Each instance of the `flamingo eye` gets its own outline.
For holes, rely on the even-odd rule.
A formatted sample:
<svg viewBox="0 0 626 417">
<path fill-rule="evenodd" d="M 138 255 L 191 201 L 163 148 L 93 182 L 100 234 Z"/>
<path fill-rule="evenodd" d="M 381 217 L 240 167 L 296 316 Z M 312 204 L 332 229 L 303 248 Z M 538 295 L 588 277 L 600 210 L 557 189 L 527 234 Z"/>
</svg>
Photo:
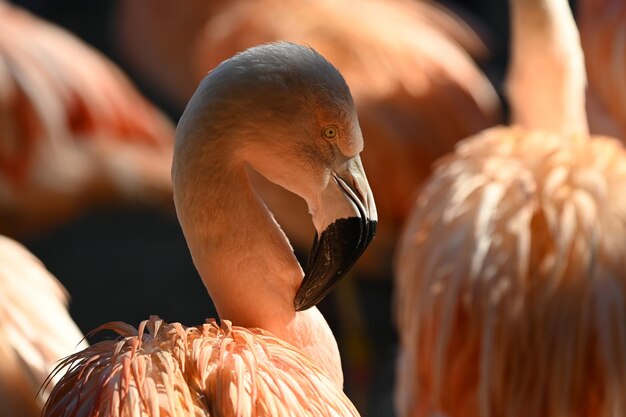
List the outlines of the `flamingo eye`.
<svg viewBox="0 0 626 417">
<path fill-rule="evenodd" d="M 333 125 L 331 125 L 323 128 L 322 133 L 323 137 L 327 139 L 332 139 L 336 137 L 338 130 L 337 126 Z"/>
</svg>

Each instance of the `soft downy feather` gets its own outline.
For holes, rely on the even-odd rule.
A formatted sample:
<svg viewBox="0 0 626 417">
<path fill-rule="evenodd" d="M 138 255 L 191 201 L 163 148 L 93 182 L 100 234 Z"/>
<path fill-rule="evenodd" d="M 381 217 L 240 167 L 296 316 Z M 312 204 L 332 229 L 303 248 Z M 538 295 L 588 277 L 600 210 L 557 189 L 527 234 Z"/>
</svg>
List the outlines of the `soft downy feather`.
<svg viewBox="0 0 626 417">
<path fill-rule="evenodd" d="M 200 326 L 186 327 L 178 323 L 167 324 L 154 315 L 136 329 L 124 323 L 111 323 L 100 328 L 116 331 L 121 337 L 99 343 L 62 361 L 57 370 L 67 369 L 67 375 L 51 394 L 52 407 L 43 410 L 46 417 L 61 416 L 154 417 L 217 416 L 358 416 L 357 411 L 340 389 L 297 349 L 264 331 L 233 326 L 226 319 L 219 325 L 212 319 Z"/>
<path fill-rule="evenodd" d="M 68 295 L 63 287 L 45 268 L 38 260 L 22 246 L 13 240 L 0 236 L 0 358 L 2 365 L 0 371 L 0 414 L 8 416 L 38 416 L 44 401 L 49 393 L 48 389 L 39 392 L 44 381 L 59 360 L 75 351 L 87 347 L 82 334 L 70 317 L 67 310 Z M 60 373 L 52 382 L 56 382 L 61 377 Z"/>
<path fill-rule="evenodd" d="M 412 415 L 421 416 L 429 410 L 455 411 L 454 416 L 581 416 L 622 417 L 626 406 L 622 388 L 626 385 L 626 283 L 624 279 L 626 244 L 626 157 L 617 140 L 579 136 L 500 127 L 485 131 L 460 143 L 456 152 L 440 161 L 433 177 L 419 197 L 402 240 L 397 260 L 397 310 L 399 327 L 403 330 L 397 400 L 400 410 L 415 410 Z"/>
</svg>

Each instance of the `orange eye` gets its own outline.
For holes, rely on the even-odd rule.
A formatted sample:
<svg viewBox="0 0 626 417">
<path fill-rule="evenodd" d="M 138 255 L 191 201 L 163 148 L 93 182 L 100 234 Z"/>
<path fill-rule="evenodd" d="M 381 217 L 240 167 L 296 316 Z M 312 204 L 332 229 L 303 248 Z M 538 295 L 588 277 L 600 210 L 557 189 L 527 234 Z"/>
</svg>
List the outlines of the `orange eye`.
<svg viewBox="0 0 626 417">
<path fill-rule="evenodd" d="M 331 126 L 324 127 L 322 131 L 324 138 L 328 139 L 332 139 L 336 137 L 338 130 L 338 128 L 334 125 L 329 125 Z"/>
</svg>

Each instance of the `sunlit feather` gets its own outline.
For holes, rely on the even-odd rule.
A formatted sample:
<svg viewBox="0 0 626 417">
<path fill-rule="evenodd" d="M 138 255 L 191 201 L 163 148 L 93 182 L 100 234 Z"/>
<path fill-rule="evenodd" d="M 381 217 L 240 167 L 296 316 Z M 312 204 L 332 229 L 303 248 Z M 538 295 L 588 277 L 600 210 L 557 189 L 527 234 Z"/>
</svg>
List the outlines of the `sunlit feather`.
<svg viewBox="0 0 626 417">
<path fill-rule="evenodd" d="M 438 413 L 451 417 L 523 416 L 624 417 L 626 377 L 626 300 L 626 200 L 622 191 L 626 185 L 626 153 L 618 139 L 588 135 L 584 107 L 585 72 L 575 26 L 567 1 L 512 0 L 513 18 L 512 61 L 509 68 L 508 87 L 515 126 L 491 128 L 458 143 L 455 152 L 439 160 L 433 174 L 418 197 L 398 250 L 396 281 L 397 321 L 402 340 L 398 372 L 396 403 L 400 416 L 426 416 Z"/>
<path fill-rule="evenodd" d="M 44 401 L 50 392 L 48 388 L 40 392 L 41 386 L 58 361 L 76 350 L 86 347 L 82 334 L 69 316 L 67 309 L 68 295 L 61 285 L 30 252 L 13 240 L 0 235 L 0 357 L 2 365 L 0 369 L 0 413 L 7 416 L 24 417 L 32 417 L 39 416 Z M 58 381 L 58 377 L 54 377 L 50 388 Z"/>
<path fill-rule="evenodd" d="M 201 326 L 186 328 L 177 323 L 166 324 L 156 317 L 144 322 L 147 331 L 99 343 L 69 357 L 62 362 L 59 369 L 68 369 L 63 385 L 53 391 L 51 400 L 54 405 L 45 411 L 45 416 L 108 416 L 113 417 L 136 416 L 247 416 L 280 415 L 303 416 L 358 416 L 354 407 L 329 378 L 297 349 L 262 330 L 241 328 L 224 321 L 221 326 L 212 320 Z M 111 324 L 107 329 L 116 330 L 119 325 Z M 80 405 L 75 401 L 80 396 Z"/>
</svg>

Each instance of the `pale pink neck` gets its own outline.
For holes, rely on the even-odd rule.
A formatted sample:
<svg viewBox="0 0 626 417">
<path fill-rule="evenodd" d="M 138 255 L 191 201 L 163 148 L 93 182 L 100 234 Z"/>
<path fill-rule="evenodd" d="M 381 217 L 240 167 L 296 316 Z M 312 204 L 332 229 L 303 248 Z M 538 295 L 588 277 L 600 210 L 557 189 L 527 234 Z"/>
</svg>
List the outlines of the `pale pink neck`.
<svg viewBox="0 0 626 417">
<path fill-rule="evenodd" d="M 513 122 L 529 128 L 544 129 L 566 133 L 576 132 L 585 134 L 588 132 L 585 109 L 585 95 L 586 79 L 583 56 L 578 32 L 567 0 L 510 0 L 512 18 L 511 47 L 511 56 L 507 78 L 507 90 L 512 112 Z"/>
<path fill-rule="evenodd" d="M 280 335 L 284 324 L 294 318 L 293 299 L 303 277 L 303 273 L 286 238 L 250 185 L 243 167 L 227 171 L 215 172 L 216 179 L 207 178 L 194 189 L 207 191 L 196 193 L 192 203 L 194 207 L 189 210 L 191 218 L 181 220 L 195 264 L 222 318 L 231 320 L 234 324 L 249 327 L 261 327 Z"/>
<path fill-rule="evenodd" d="M 243 165 L 229 171 L 217 170 L 205 176 L 203 183 L 194 185 L 192 190 L 204 190 L 187 197 L 191 209 L 179 210 L 179 216 L 194 262 L 215 305 L 221 319 L 229 319 L 234 325 L 262 328 L 302 349 L 316 364 L 322 368 L 341 385 L 343 381 L 339 356 L 336 342 L 328 325 L 316 308 L 296 313 L 293 301 L 303 277 L 303 272 L 286 237 L 263 202 L 251 187 Z"/>
</svg>

